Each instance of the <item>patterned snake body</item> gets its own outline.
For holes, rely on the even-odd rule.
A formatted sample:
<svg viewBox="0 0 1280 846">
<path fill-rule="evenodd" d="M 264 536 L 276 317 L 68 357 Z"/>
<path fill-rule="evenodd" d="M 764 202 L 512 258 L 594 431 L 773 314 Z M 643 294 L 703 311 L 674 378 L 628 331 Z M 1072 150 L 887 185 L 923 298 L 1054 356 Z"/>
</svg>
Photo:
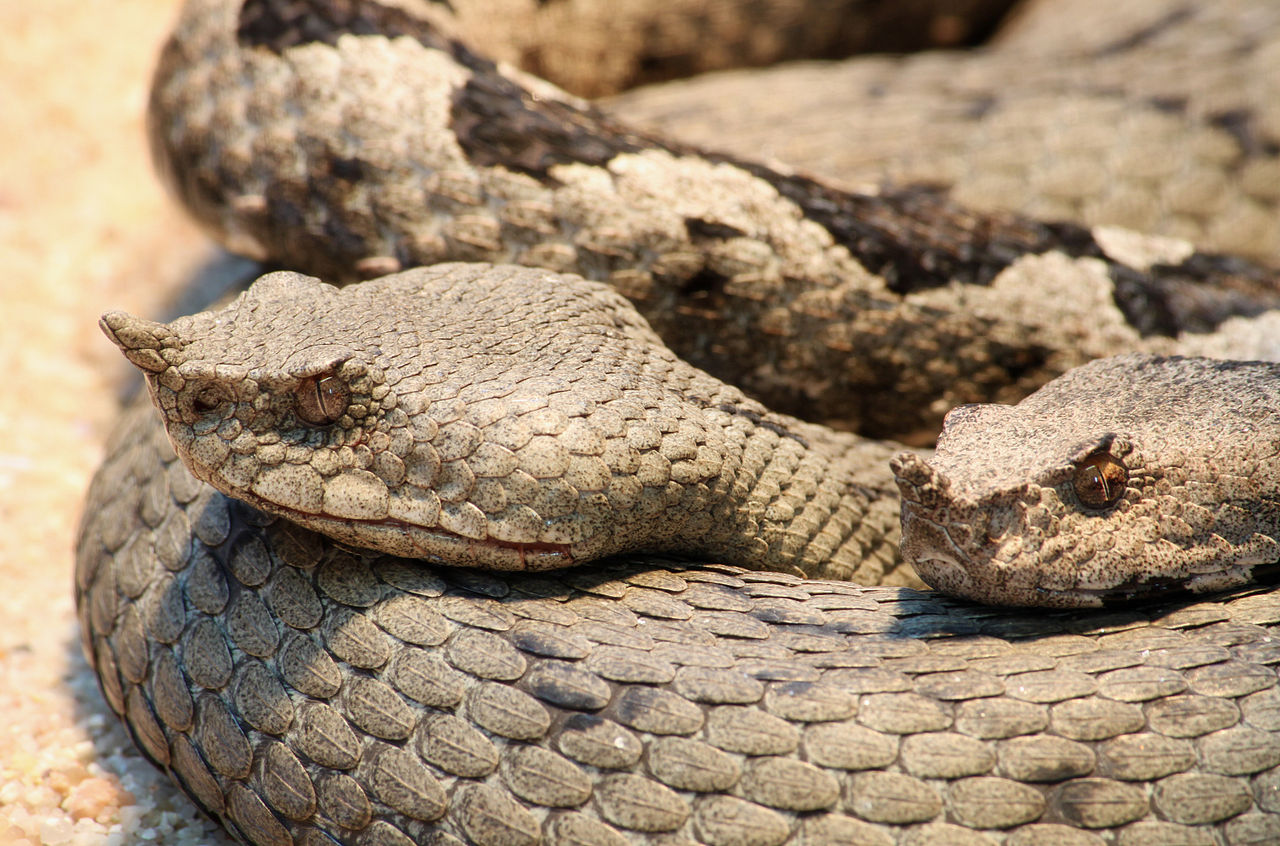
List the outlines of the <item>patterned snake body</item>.
<svg viewBox="0 0 1280 846">
<path fill-rule="evenodd" d="M 452 569 L 342 548 L 196 482 L 177 459 L 149 403 L 127 414 L 90 493 L 76 573 L 85 643 L 112 708 L 126 720 L 141 749 L 229 830 L 250 843 L 628 843 L 1054 843 L 1272 842 L 1280 832 L 1280 685 L 1280 595 L 1260 587 L 1222 598 L 1094 613 L 986 609 L 936 594 L 645 559 L 534 575 Z"/>
<path fill-rule="evenodd" d="M 228 310 L 162 324 L 108 314 L 106 330 L 147 375 L 174 442 L 143 403 L 127 411 L 90 492 L 78 547 L 76 585 L 85 645 L 107 698 L 148 756 L 234 834 L 251 843 L 558 843 L 1265 843 L 1280 840 L 1280 694 L 1276 673 L 1280 597 L 1260 585 L 1211 601 L 1168 602 L 1094 614 L 987 609 L 934 594 L 631 555 L 587 568 L 508 574 L 395 557 L 406 552 L 527 569 L 692 532 L 706 554 L 777 566 L 785 546 L 796 571 L 837 572 L 877 580 L 889 566 L 888 447 L 781 416 L 672 356 L 620 299 L 593 285 L 543 271 L 452 264 L 338 292 L 290 273 L 265 278 Z M 1102 352 L 1221 348 L 1266 350 L 1275 325 L 1239 322 L 1278 301 L 1269 270 L 1160 242 L 1143 254 L 1077 227 L 963 212 L 932 192 L 858 194 L 632 134 L 538 84 L 493 66 L 378 4 L 197 2 L 163 58 L 154 103 L 190 107 L 156 130 L 162 163 L 199 218 L 254 253 L 349 278 L 443 257 L 549 263 L 613 282 L 699 366 L 716 346 L 731 354 L 725 373 L 786 410 L 813 402 L 818 417 L 867 431 L 912 433 L 956 401 L 1011 397 Z M 1147 502 L 1180 509 L 1155 550 L 1207 531 L 1241 569 L 1275 563 L 1275 367 L 1174 361 L 1174 374 L 1239 369 L 1238 408 L 1186 415 L 1206 444 L 1229 418 L 1247 447 L 1224 477 L 1224 457 L 1157 454 L 1143 439 L 1153 429 L 1178 451 L 1186 439 L 1173 425 L 1150 426 L 1149 399 L 1107 418 L 1108 390 L 1167 359 L 1129 358 L 1073 372 L 1011 410 L 968 409 L 953 416 L 932 467 L 905 455 L 895 465 L 909 510 L 907 546 L 955 591 L 1028 590 L 1008 551 L 1059 546 L 1079 504 L 1124 518 L 1149 518 Z M 1026 469 L 1027 414 L 1083 390 L 1097 405 L 1048 444 L 1047 476 L 1006 484 L 1015 467 Z M 379 305 L 378 292 L 400 285 L 452 302 L 502 327 L 479 341 L 455 320 L 420 339 L 403 291 Z M 987 516 L 983 534 L 1009 542 L 958 583 L 963 511 L 1011 502 L 1025 522 Z M 637 490 L 610 487 L 621 451 L 608 436 L 632 426 L 643 435 L 627 447 L 667 462 Z M 389 64 L 406 85 L 393 107 L 353 113 L 355 98 Z M 985 441 L 970 424 L 990 416 L 1013 428 L 972 476 L 956 457 Z M 715 498 L 732 486 L 755 487 L 754 537 L 725 530 L 744 517 Z M 1211 469 L 1221 512 L 1178 502 L 1179 488 L 1204 487 Z M 486 427 L 534 450 L 513 468 Z M 896 378 L 910 413 L 864 392 Z M 589 510 L 614 496 L 643 517 L 630 522 Z M 592 325 L 565 347 L 551 327 L 584 315 Z M 539 472 L 576 485 L 540 494 L 519 485 Z M 1215 408 L 1222 384 L 1209 379 L 1188 395 Z M 550 372 L 510 363 L 554 349 Z M 482 126 L 457 115 L 459 102 L 482 106 Z M 1154 520 L 1119 531 L 1122 550 Z M 516 304 L 543 322 L 526 334 Z M 1118 575 L 1104 566 L 1077 588 Z M 567 432 L 573 449 L 538 440 Z M 578 421 L 604 407 L 598 431 Z"/>
<path fill-rule="evenodd" d="M 1280 307 L 1269 269 L 1196 252 L 1189 243 L 1153 241 L 1135 252 L 1123 237 L 1006 214 L 975 214 L 927 190 L 846 191 L 794 174 L 664 141 L 624 127 L 561 92 L 476 56 L 433 24 L 376 3 L 192 0 L 161 57 L 151 101 L 153 151 L 174 192 L 210 231 L 238 252 L 336 282 L 453 260 L 525 264 L 607 281 L 628 297 L 677 355 L 783 412 L 877 436 L 933 438 L 945 411 L 961 403 L 1016 400 L 1053 377 L 1094 358 L 1136 349 L 1170 353 L 1180 333 L 1249 332 L 1229 319 Z"/>
</svg>

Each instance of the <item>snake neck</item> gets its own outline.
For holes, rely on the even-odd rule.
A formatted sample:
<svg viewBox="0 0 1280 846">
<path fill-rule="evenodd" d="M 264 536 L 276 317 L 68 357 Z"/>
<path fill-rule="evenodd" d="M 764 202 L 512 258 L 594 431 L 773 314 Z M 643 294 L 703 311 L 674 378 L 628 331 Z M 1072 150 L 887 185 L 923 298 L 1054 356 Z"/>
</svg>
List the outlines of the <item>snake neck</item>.
<svg viewBox="0 0 1280 846">
<path fill-rule="evenodd" d="M 714 500 L 703 510 L 693 512 L 670 542 L 669 548 L 751 568 L 787 572 L 806 577 L 862 580 L 880 577 L 897 559 L 898 504 L 887 462 L 893 447 L 832 431 L 777 414 L 749 420 L 747 427 L 729 426 L 727 439 L 741 443 L 724 462 L 722 473 L 708 489 Z M 662 550 L 669 542 L 659 536 L 655 549 Z"/>
</svg>

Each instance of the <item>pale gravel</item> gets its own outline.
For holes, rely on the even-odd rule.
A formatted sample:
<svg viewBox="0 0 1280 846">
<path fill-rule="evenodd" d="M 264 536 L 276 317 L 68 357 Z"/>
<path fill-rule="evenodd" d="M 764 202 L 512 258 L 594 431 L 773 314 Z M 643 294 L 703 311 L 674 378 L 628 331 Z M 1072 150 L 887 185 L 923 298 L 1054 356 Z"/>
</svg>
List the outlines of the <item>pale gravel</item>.
<svg viewBox="0 0 1280 846">
<path fill-rule="evenodd" d="M 111 307 L 155 315 L 211 254 L 204 240 L 174 209 L 152 176 L 142 131 L 151 64 L 176 11 L 177 0 L 43 0 L 35 4 L 0 0 L 0 30 L 6 34 L 0 61 L 0 302 L 0 372 L 7 374 L 0 409 L 0 845 L 227 844 L 231 842 L 138 753 L 101 696 L 80 651 L 72 597 L 72 544 L 84 490 L 99 459 L 126 374 L 118 355 L 95 328 L 96 315 Z"/>
</svg>

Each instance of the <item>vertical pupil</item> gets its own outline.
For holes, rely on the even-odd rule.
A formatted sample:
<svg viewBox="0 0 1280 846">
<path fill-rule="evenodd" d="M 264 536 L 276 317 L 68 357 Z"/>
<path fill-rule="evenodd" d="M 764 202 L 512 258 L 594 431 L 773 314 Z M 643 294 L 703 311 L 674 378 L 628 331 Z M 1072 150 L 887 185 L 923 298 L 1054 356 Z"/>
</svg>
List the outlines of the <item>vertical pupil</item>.
<svg viewBox="0 0 1280 846">
<path fill-rule="evenodd" d="M 305 381 L 297 387 L 296 404 L 297 412 L 301 419 L 314 425 L 322 425 L 335 422 L 346 412 L 350 398 L 349 389 L 339 378 L 332 376 L 324 376 Z"/>
<path fill-rule="evenodd" d="M 324 417 L 336 416 L 335 411 L 339 392 L 334 378 L 328 376 L 318 380 L 315 384 L 317 408 Z"/>
<path fill-rule="evenodd" d="M 1085 459 L 1078 467 L 1074 480 L 1075 491 L 1083 504 L 1090 508 L 1108 508 L 1118 502 L 1123 495 L 1128 481 L 1128 470 L 1120 460 L 1107 453 L 1099 453 Z"/>
<path fill-rule="evenodd" d="M 1094 478 L 1094 482 L 1099 489 L 1102 500 L 1109 498 L 1109 488 L 1106 476 L 1099 467 L 1095 465 L 1091 469 Z"/>
</svg>

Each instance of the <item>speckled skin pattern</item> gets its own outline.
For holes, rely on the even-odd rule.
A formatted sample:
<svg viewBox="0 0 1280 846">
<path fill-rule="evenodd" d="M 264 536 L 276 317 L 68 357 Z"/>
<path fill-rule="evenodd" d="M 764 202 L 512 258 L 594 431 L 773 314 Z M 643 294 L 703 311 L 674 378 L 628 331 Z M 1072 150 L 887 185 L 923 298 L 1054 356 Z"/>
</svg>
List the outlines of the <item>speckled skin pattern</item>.
<svg viewBox="0 0 1280 846">
<path fill-rule="evenodd" d="M 489 62 L 447 36 L 447 28 L 370 2 L 311 0 L 191 0 L 160 60 L 151 101 L 152 147 L 163 174 L 192 214 L 230 249 L 334 282 L 379 276 L 411 266 L 458 260 L 526 264 L 609 282 L 628 298 L 679 356 L 781 411 L 868 434 L 931 443 L 946 410 L 961 403 L 1017 400 L 1051 378 L 1094 358 L 1140 348 L 1167 349 L 1179 334 L 1213 332 L 1230 318 L 1280 306 L 1280 290 L 1270 269 L 1198 252 L 1191 242 L 1151 239 L 1136 249 L 1124 235 L 996 212 L 975 214 L 922 187 L 847 192 L 799 175 L 701 151 L 628 128 L 541 82 Z"/>
<path fill-rule="evenodd" d="M 1211 592 L 1253 581 L 1255 569 L 1275 570 L 1280 562 L 1280 406 L 1280 365 L 1131 355 L 1098 361 L 1073 370 L 1013 407 L 988 405 L 959 407 L 948 415 L 934 456 L 927 462 L 914 454 L 895 459 L 894 468 L 903 497 L 903 553 L 929 585 L 953 594 L 993 603 L 1074 606 L 1101 605 L 1104 600 L 1182 589 Z M 1109 508 L 1093 508 L 1081 502 L 1072 481 L 1079 463 L 1103 453 L 1125 464 L 1128 476 L 1123 495 Z"/>
<path fill-rule="evenodd" d="M 216 491 L 184 466 L 149 403 L 128 409 L 89 494 L 77 549 L 76 587 L 84 644 L 107 699 L 151 759 L 233 834 L 252 844 L 985 844 L 1236 844 L 1280 841 L 1280 596 L 1261 586 L 1204 601 L 1166 601 L 1102 613 L 984 608 L 933 593 L 738 569 L 717 561 L 682 563 L 649 553 L 539 574 L 441 566 L 335 541 Z M 958 401 L 1012 400 L 1092 357 L 1137 349 L 1251 356 L 1276 355 L 1275 299 L 1275 274 L 1256 264 L 1198 252 L 1192 243 L 960 209 L 940 192 L 912 188 L 853 192 L 629 131 L 536 81 L 489 65 L 458 45 L 375 5 L 315 0 L 234 4 L 197 0 L 162 59 L 152 99 L 155 153 L 178 195 L 215 234 L 254 255 L 344 282 L 447 259 L 538 263 L 614 284 L 681 355 L 740 384 L 775 408 L 875 434 L 915 438 Z M 105 327 L 144 371 L 197 476 L 230 469 L 238 495 L 266 507 L 266 495 L 363 519 L 382 513 L 376 487 L 402 473 L 380 446 L 414 471 L 477 493 L 467 506 L 512 508 L 512 492 L 446 451 L 476 439 L 458 418 L 418 424 L 411 447 L 369 416 L 395 423 L 411 365 L 378 359 L 351 311 L 315 308 L 324 339 L 277 335 L 246 351 L 208 315 L 162 324 L 108 315 Z M 814 431 L 651 349 L 640 355 L 689 390 L 672 409 L 730 397 L 709 416 L 722 432 L 787 449 Z M 328 372 L 348 377 L 353 404 L 333 435 L 297 437 L 283 392 Z M 325 302 L 339 295 L 295 276 L 275 277 L 240 302 L 239 328 L 255 329 L 254 300 L 280 302 L 303 287 Z M 891 489 L 881 443 L 842 453 L 863 495 Z M 470 530 L 475 513 L 437 491 L 407 506 Z M 853 533 L 870 550 L 887 501 L 870 497 Z M 519 552 L 525 567 L 586 525 L 566 519 L 557 535 Z M 570 429 L 574 415 L 553 392 L 533 419 Z M 613 330 L 637 339 L 648 331 L 613 298 Z M 542 272 L 455 267 L 453 274 L 546 280 Z M 854 575 L 873 580 L 886 563 L 874 553 Z M 417 546 L 422 539 L 398 527 L 380 539 Z M 675 467 L 699 453 L 674 439 Z M 426 4 L 441 28 L 451 26 L 443 4 Z M 460 106 L 488 107 L 479 122 Z"/>
<path fill-rule="evenodd" d="M 1221 0 L 1209 3 L 1157 0 L 1108 4 L 1097 0 L 1040 0 L 1023 6 L 984 49 L 851 58 L 841 63 L 787 63 L 774 68 L 718 74 L 623 94 L 608 105 L 611 112 L 689 141 L 755 159 L 764 154 L 840 177 L 848 185 L 922 183 L 947 186 L 953 199 L 971 209 L 1016 211 L 1043 220 L 1073 220 L 1092 227 L 1116 226 L 1190 241 L 1205 249 L 1276 261 L 1280 255 L 1280 12 L 1272 0 Z"/>
<path fill-rule="evenodd" d="M 1072 844 L 1270 844 L 1280 838 L 1280 594 L 1262 588 L 1191 603 L 1147 605 L 1106 613 L 988 609 L 931 593 L 644 558 L 534 575 L 456 569 L 347 549 L 223 495 L 194 479 L 176 458 L 153 408 L 144 401 L 126 414 L 90 493 L 75 577 L 84 642 L 112 708 L 127 722 L 141 749 L 235 835 L 252 844 L 784 844 Z"/>
<path fill-rule="evenodd" d="M 102 327 L 144 373 L 180 456 L 200 479 L 235 497 L 348 543 L 404 556 L 505 570 L 538 570 L 568 566 L 620 552 L 671 552 L 804 575 L 877 582 L 895 558 L 897 515 L 878 501 L 893 498 L 885 467 L 893 448 L 785 417 L 674 357 L 621 295 L 603 285 L 532 268 L 444 263 L 339 289 L 291 272 L 266 275 L 226 308 L 159 325 L 115 312 L 104 317 Z M 343 415 L 329 425 L 310 425 L 298 414 L 298 387 L 322 374 L 341 382 L 350 399 Z"/>
</svg>

